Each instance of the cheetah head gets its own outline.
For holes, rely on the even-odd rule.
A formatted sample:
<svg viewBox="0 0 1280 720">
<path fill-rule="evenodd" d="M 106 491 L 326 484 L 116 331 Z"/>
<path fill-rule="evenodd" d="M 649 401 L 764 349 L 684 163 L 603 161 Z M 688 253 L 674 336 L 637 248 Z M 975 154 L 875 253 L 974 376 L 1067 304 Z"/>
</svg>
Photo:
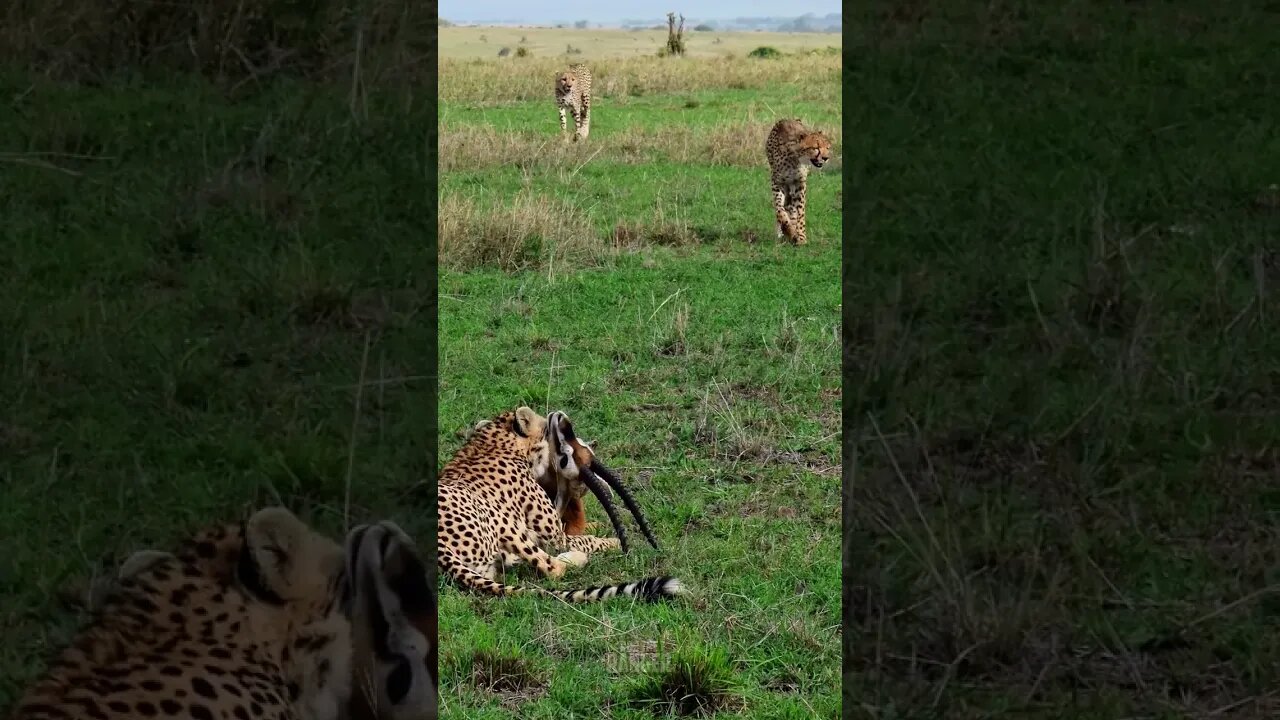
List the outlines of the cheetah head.
<svg viewBox="0 0 1280 720">
<path fill-rule="evenodd" d="M 530 457 L 540 448 L 545 446 L 545 436 L 547 428 L 547 420 L 527 406 L 522 406 L 512 411 L 506 411 L 490 419 L 478 422 L 471 431 L 465 447 L 474 452 L 489 452 L 494 451 L 517 454 L 523 457 Z"/>
<path fill-rule="evenodd" d="M 567 415 L 559 410 L 548 414 L 547 422 L 545 462 L 541 466 L 532 465 L 533 474 L 560 513 L 570 497 L 581 498 L 588 489 L 597 497 L 609 517 L 624 552 L 628 549 L 626 533 L 612 500 L 612 490 L 617 492 L 652 546 L 656 549 L 658 544 L 641 510 L 619 476 L 602 463 L 587 442 L 578 437 Z"/>
<path fill-rule="evenodd" d="M 803 136 L 800 140 L 799 147 L 800 151 L 811 163 L 815 168 L 822 168 L 831 157 L 831 144 L 828 138 L 821 131 L 813 131 Z"/>
<path fill-rule="evenodd" d="M 348 583 L 344 606 L 351 620 L 353 688 L 349 709 L 350 720 L 434 720 L 438 715 L 436 694 L 435 669 L 438 661 L 437 636 L 437 607 L 428 568 L 410 537 L 392 522 L 385 522 L 353 528 L 346 540 Z"/>
<path fill-rule="evenodd" d="M 297 607 L 305 621 L 298 635 L 313 637 L 313 648 L 321 637 L 346 644 L 315 662 L 298 661 L 306 668 L 298 704 L 303 717 L 350 717 L 354 720 L 434 720 L 437 716 L 434 674 L 437 660 L 435 599 L 428 583 L 428 570 L 410 537 L 390 521 L 356 527 L 346 537 L 345 548 L 315 532 L 282 507 L 259 511 L 244 526 L 245 543 L 238 574 L 249 593 L 272 603 L 276 599 Z"/>
<path fill-rule="evenodd" d="M 571 72 L 567 72 L 560 73 L 556 80 L 556 89 L 557 95 L 562 97 L 571 94 L 577 82 L 576 76 Z"/>
</svg>

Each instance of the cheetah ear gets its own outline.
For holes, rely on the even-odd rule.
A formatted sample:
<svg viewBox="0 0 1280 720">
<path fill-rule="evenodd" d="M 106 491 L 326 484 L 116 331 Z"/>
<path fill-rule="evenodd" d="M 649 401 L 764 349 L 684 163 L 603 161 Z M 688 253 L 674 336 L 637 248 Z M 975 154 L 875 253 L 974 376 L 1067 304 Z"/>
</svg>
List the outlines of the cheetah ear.
<svg viewBox="0 0 1280 720">
<path fill-rule="evenodd" d="M 475 423 L 466 433 L 466 437 L 469 438 L 479 431 L 493 422 L 491 419 L 482 419 Z"/>
<path fill-rule="evenodd" d="M 237 568 L 237 577 L 247 591 L 265 601 L 280 605 L 293 595 L 293 575 L 295 555 L 310 533 L 309 528 L 285 508 L 277 507 L 257 511 L 242 527 L 244 542 Z"/>
<path fill-rule="evenodd" d="M 542 419 L 535 411 L 526 406 L 522 406 L 516 409 L 512 422 L 512 429 L 518 436 L 526 438 L 537 433 L 537 427 Z M 545 424 L 542 431 L 545 432 Z"/>
<path fill-rule="evenodd" d="M 149 569 L 159 563 L 175 557 L 172 553 L 152 550 L 142 550 L 134 553 L 123 562 L 117 572 L 117 580 L 124 580 L 135 576 Z"/>
</svg>

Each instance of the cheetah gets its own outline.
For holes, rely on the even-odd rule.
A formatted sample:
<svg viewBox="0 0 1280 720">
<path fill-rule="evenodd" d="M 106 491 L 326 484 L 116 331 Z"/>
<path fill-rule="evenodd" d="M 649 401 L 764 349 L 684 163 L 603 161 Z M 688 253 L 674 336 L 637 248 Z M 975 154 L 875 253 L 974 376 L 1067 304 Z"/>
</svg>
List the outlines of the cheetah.
<svg viewBox="0 0 1280 720">
<path fill-rule="evenodd" d="M 574 64 L 558 75 L 555 84 L 555 97 L 562 134 L 567 131 L 566 111 L 572 114 L 575 126 L 574 141 L 585 140 L 589 135 L 590 125 L 592 74 L 585 64 Z"/>
<path fill-rule="evenodd" d="M 108 592 L 90 608 L 95 618 L 25 693 L 15 708 L 14 720 L 75 717 L 126 718 L 157 716 L 199 719 L 264 717 L 303 720 L 359 719 L 432 720 L 437 717 L 435 673 L 436 605 L 426 577 L 427 567 L 406 534 L 391 522 L 356 527 L 347 537 L 345 549 L 311 529 L 282 507 L 259 510 L 244 523 L 213 528 L 191 538 L 175 553 L 144 550 L 125 560 Z"/>
<path fill-rule="evenodd" d="M 562 522 L 535 477 L 545 471 L 551 455 L 547 448 L 547 419 L 524 405 L 478 425 L 464 445 L 439 472 L 438 499 L 437 564 L 442 575 L 469 590 L 500 596 L 534 593 L 550 595 L 568 602 L 593 602 L 624 595 L 650 601 L 679 596 L 686 592 L 679 580 L 667 576 L 587 589 L 555 591 L 507 585 L 494 579 L 499 570 L 517 562 L 527 562 L 540 574 L 558 580 L 569 566 L 584 566 L 593 552 L 620 549 L 620 539 L 584 535 L 566 536 Z M 546 551 L 544 545 L 569 549 L 552 558 Z"/>
<path fill-rule="evenodd" d="M 798 119 L 783 119 L 774 124 L 766 140 L 765 149 L 770 171 L 770 178 L 778 237 L 786 236 L 797 246 L 806 244 L 805 215 L 807 180 L 810 165 L 820 169 L 831 157 L 831 142 L 822 132 L 807 129 Z"/>
</svg>

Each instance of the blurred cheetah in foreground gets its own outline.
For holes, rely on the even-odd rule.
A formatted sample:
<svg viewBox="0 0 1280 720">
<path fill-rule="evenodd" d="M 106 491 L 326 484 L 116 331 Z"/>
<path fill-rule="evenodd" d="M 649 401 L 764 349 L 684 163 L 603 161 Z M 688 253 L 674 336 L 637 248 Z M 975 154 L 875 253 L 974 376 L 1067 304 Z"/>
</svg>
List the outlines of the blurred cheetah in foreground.
<svg viewBox="0 0 1280 720">
<path fill-rule="evenodd" d="M 587 138 L 590 130 L 590 112 L 592 77 L 589 69 L 584 64 L 575 64 L 558 76 L 555 85 L 555 96 L 562 133 L 567 130 L 566 110 L 573 115 L 575 126 L 574 141 Z"/>
<path fill-rule="evenodd" d="M 297 720 L 433 720 L 438 716 L 435 686 L 437 615 L 434 592 L 427 581 L 427 569 L 411 538 L 391 522 L 359 526 L 349 533 L 344 546 L 317 532 L 282 507 L 260 509 L 245 522 L 224 524 L 193 536 L 174 553 L 145 550 L 130 556 L 102 597 L 89 599 L 95 618 L 53 660 L 17 703 L 10 720 L 179 718 L 194 720 L 269 718 Z"/>
<path fill-rule="evenodd" d="M 809 130 L 797 119 L 782 119 L 773 126 L 767 138 L 765 150 L 769 165 L 774 208 L 779 237 L 786 236 L 796 245 L 806 244 L 805 215 L 807 178 L 810 163 L 820 169 L 831 157 L 831 142 L 822 132 Z"/>
</svg>

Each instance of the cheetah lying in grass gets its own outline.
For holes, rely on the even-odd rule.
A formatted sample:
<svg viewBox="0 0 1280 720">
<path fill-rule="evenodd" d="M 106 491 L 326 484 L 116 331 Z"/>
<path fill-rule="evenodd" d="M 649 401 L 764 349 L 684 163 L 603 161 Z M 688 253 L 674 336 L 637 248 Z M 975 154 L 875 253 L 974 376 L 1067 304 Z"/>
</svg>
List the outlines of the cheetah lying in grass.
<svg viewBox="0 0 1280 720">
<path fill-rule="evenodd" d="M 259 510 L 244 523 L 221 526 L 196 535 L 175 553 L 142 551 L 125 560 L 106 596 L 92 602 L 93 620 L 18 701 L 12 720 L 82 717 L 103 718 L 174 717 L 208 720 L 216 718 L 285 718 L 301 720 L 433 720 L 437 717 L 435 671 L 437 661 L 435 596 L 426 579 L 427 568 L 408 536 L 391 522 L 357 527 L 348 534 L 345 548 L 314 531 L 282 507 Z"/>
<path fill-rule="evenodd" d="M 511 586 L 494 580 L 499 570 L 519 562 L 528 562 L 540 574 L 558 580 L 569 566 L 584 566 L 592 553 L 622 548 L 620 539 L 583 535 L 567 536 L 559 515 L 535 477 L 547 473 L 546 465 L 555 453 L 548 448 L 548 420 L 525 406 L 480 423 L 464 445 L 440 472 L 438 491 L 439 525 L 437 536 L 438 566 L 443 576 L 472 591 L 502 596 L 526 593 L 548 594 L 569 602 L 594 602 L 622 594 L 651 601 L 678 596 L 686 591 L 676 578 L 660 577 L 581 590 L 556 591 Z M 552 558 L 543 546 L 569 549 Z"/>
</svg>

